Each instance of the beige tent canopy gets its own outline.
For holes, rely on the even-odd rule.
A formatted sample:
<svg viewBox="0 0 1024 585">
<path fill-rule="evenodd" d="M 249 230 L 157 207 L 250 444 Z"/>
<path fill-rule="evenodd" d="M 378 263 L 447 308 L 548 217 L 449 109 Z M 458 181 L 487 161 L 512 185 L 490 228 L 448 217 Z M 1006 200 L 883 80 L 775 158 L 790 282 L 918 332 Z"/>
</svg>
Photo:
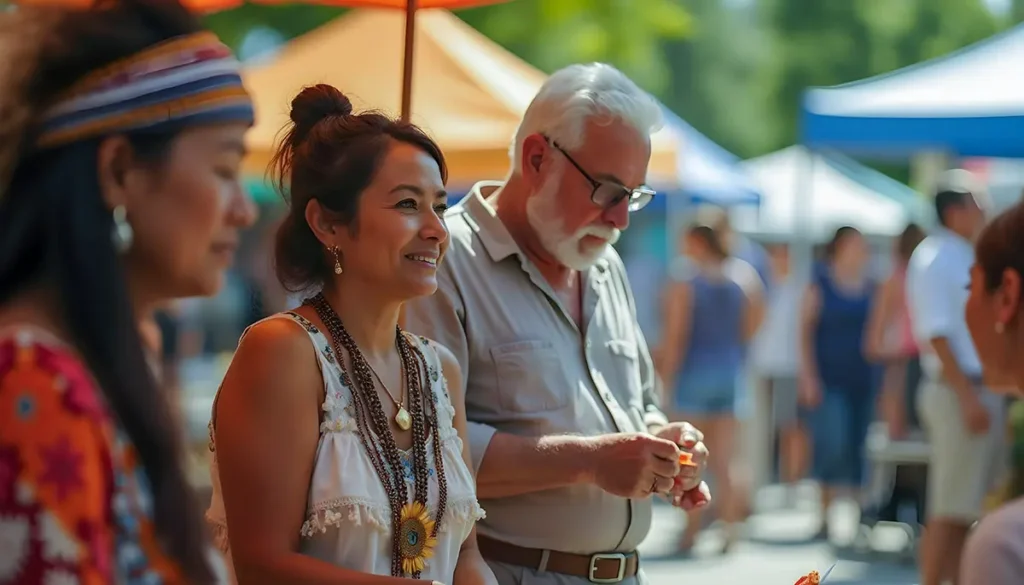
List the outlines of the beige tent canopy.
<svg viewBox="0 0 1024 585">
<path fill-rule="evenodd" d="M 421 10 L 417 22 L 411 119 L 437 139 L 449 162 L 451 186 L 464 187 L 482 179 L 503 178 L 509 169 L 508 148 L 523 112 L 545 79 L 545 74 L 515 57 L 446 10 Z M 288 119 L 289 102 L 303 86 L 324 82 L 340 88 L 351 98 L 356 109 L 374 108 L 396 115 L 400 111 L 404 16 L 399 10 L 356 10 L 287 44 L 272 61 L 247 68 L 244 81 L 254 97 L 258 123 L 247 137 L 251 153 L 246 162 L 246 172 L 262 176 L 273 152 L 275 141 Z M 682 141 L 667 129 L 654 136 L 649 182 L 661 186 L 676 184 L 677 155 Z"/>
</svg>

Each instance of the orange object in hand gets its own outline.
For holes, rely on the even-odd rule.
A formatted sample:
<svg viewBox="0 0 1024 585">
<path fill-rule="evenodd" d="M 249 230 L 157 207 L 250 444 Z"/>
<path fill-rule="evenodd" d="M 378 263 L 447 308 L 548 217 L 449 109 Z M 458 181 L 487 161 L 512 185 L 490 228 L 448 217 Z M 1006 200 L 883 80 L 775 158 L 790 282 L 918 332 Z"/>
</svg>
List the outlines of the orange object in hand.
<svg viewBox="0 0 1024 585">
<path fill-rule="evenodd" d="M 812 571 L 807 575 L 800 578 L 794 585 L 819 585 L 820 581 L 820 574 L 816 571 Z"/>
<path fill-rule="evenodd" d="M 682 466 L 697 467 L 697 463 L 693 461 L 693 457 L 692 453 L 686 452 L 681 452 L 679 458 L 679 464 Z"/>
</svg>

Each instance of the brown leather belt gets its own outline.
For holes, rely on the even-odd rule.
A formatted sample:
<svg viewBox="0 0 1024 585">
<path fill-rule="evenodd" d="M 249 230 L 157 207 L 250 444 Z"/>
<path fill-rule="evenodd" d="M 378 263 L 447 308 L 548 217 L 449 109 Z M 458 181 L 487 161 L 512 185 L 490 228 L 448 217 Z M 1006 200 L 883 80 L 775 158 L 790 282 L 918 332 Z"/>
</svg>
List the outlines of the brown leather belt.
<svg viewBox="0 0 1024 585">
<path fill-rule="evenodd" d="M 621 553 L 599 553 L 591 555 L 584 555 L 520 547 L 483 536 L 478 534 L 478 547 L 484 559 L 542 571 L 587 578 L 590 582 L 606 584 L 616 583 L 636 575 L 639 565 L 639 557 L 636 551 Z"/>
</svg>

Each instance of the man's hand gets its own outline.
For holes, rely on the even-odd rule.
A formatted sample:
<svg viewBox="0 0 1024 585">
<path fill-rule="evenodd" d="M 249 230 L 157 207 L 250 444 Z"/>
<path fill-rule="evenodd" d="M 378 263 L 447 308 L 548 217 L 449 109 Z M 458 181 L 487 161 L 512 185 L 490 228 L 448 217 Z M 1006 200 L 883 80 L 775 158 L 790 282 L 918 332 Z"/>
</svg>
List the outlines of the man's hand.
<svg viewBox="0 0 1024 585">
<path fill-rule="evenodd" d="M 654 435 L 674 442 L 679 447 L 682 453 L 689 453 L 694 466 L 681 465 L 679 475 L 676 476 L 673 486 L 667 496 L 673 505 L 688 510 L 701 507 L 708 504 L 711 499 L 710 491 L 706 483 L 702 481 L 702 474 L 705 468 L 709 452 L 703 441 L 703 433 L 687 422 L 678 422 L 667 425 L 656 430 Z"/>
<path fill-rule="evenodd" d="M 800 405 L 810 409 L 815 408 L 820 404 L 822 398 L 820 381 L 816 375 L 809 373 L 801 373 L 798 382 L 798 401 Z"/>
<path fill-rule="evenodd" d="M 656 493 L 668 494 L 673 487 L 680 468 L 679 461 L 680 450 L 674 442 L 644 433 L 615 433 L 592 439 L 594 463 L 593 468 L 593 483 L 607 492 L 624 498 L 641 499 Z"/>
<path fill-rule="evenodd" d="M 681 479 L 682 490 L 687 491 L 697 488 L 701 482 L 702 473 L 705 467 L 709 451 L 703 442 L 703 433 L 687 422 L 676 422 L 663 426 L 655 431 L 655 436 L 675 443 L 682 453 L 690 453 L 693 466 L 682 465 L 677 478 Z M 677 487 L 680 482 L 678 480 L 672 489 Z"/>
<path fill-rule="evenodd" d="M 711 496 L 709 488 L 705 482 L 701 481 L 697 487 L 689 490 L 682 490 L 683 481 L 682 477 L 677 477 L 675 486 L 668 496 L 673 506 L 678 507 L 687 511 L 704 507 L 711 502 Z"/>
<path fill-rule="evenodd" d="M 961 410 L 965 427 L 974 436 L 985 434 L 989 429 L 991 423 L 988 411 L 977 396 L 972 395 L 960 401 Z"/>
</svg>

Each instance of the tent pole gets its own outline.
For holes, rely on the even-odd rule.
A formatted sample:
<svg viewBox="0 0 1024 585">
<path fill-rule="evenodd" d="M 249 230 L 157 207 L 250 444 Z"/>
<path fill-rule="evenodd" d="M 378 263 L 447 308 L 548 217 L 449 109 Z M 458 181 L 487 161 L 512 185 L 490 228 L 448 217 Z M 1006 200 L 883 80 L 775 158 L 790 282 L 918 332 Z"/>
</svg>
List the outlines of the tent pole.
<svg viewBox="0 0 1024 585">
<path fill-rule="evenodd" d="M 412 81 L 415 40 L 415 20 L 417 8 L 417 0 L 407 0 L 406 7 L 405 37 L 403 70 L 401 112 L 402 121 L 409 122 L 411 113 L 411 99 Z"/>
</svg>

